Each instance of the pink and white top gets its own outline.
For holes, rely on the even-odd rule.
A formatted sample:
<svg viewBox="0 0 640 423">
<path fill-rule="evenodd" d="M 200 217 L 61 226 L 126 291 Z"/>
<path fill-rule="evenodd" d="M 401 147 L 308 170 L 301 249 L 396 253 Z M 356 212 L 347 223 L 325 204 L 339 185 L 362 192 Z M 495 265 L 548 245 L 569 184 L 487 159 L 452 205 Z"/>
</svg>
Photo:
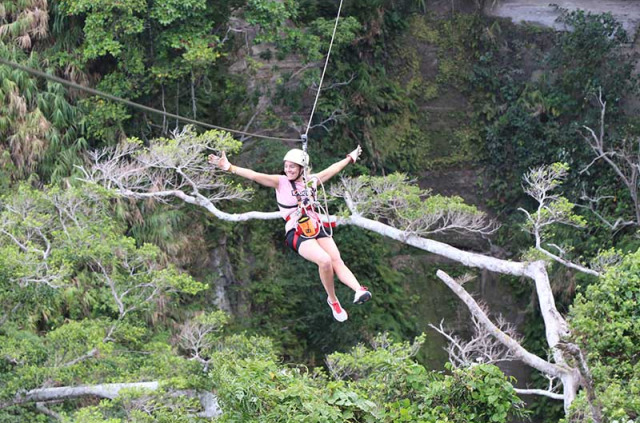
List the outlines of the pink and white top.
<svg viewBox="0 0 640 423">
<path fill-rule="evenodd" d="M 284 175 L 279 175 L 279 183 L 276 189 L 276 198 L 278 205 L 279 211 L 283 219 L 287 220 L 285 226 L 285 232 L 287 232 L 295 227 L 298 216 L 299 218 L 298 200 L 296 195 L 288 178 Z M 302 181 L 295 182 L 296 189 L 304 203 L 307 198 L 310 205 L 313 201 L 312 195 L 314 196 L 317 189 L 317 181 L 314 179 L 311 180 L 311 187 L 306 190 Z"/>
</svg>

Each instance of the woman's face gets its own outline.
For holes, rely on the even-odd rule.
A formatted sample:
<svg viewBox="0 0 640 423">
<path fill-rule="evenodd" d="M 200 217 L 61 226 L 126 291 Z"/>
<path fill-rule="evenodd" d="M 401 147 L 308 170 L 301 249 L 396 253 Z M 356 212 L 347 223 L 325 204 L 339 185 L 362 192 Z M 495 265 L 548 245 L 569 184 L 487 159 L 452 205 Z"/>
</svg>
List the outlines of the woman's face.
<svg viewBox="0 0 640 423">
<path fill-rule="evenodd" d="M 294 180 L 298 178 L 300 174 L 301 166 L 292 162 L 288 161 L 284 161 L 284 170 L 285 174 L 289 180 Z"/>
</svg>

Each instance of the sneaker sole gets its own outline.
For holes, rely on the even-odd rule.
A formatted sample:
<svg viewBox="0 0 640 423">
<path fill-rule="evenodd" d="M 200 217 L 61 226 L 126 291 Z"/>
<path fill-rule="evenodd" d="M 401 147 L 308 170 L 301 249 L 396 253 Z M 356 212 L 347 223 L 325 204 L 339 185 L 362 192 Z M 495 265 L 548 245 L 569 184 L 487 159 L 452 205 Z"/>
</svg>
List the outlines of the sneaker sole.
<svg viewBox="0 0 640 423">
<path fill-rule="evenodd" d="M 370 300 L 372 296 L 370 292 L 365 292 L 364 294 L 359 297 L 357 301 L 354 302 L 354 304 L 362 304 Z"/>
</svg>

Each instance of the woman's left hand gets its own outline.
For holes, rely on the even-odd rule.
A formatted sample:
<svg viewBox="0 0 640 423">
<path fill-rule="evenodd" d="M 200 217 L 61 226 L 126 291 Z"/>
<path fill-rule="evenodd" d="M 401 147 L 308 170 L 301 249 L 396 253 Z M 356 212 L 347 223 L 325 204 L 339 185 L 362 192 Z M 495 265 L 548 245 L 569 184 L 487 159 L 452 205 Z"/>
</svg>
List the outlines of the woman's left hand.
<svg viewBox="0 0 640 423">
<path fill-rule="evenodd" d="M 353 163 L 355 163 L 359 157 L 362 152 L 361 146 L 359 144 L 356 149 L 347 155 Z"/>
</svg>

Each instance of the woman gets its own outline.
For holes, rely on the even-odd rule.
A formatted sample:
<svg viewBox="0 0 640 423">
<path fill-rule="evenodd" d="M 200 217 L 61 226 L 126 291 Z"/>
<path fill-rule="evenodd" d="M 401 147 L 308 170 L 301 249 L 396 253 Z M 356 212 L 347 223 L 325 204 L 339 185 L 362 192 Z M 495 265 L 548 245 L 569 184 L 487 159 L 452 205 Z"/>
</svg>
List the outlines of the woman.
<svg viewBox="0 0 640 423">
<path fill-rule="evenodd" d="M 298 149 L 290 150 L 284 157 L 284 175 L 265 174 L 230 164 L 223 151 L 221 156 L 209 155 L 209 162 L 217 167 L 276 190 L 276 197 L 281 215 L 285 220 L 286 244 L 304 258 L 318 265 L 321 280 L 328 296 L 327 301 L 336 320 L 340 322 L 347 320 L 348 316 L 336 296 L 334 285 L 334 273 L 338 276 L 339 280 L 355 291 L 354 304 L 361 304 L 371 299 L 371 294 L 366 287 L 361 286 L 353 274 L 341 259 L 340 253 L 332 237 L 321 229 L 311 237 L 299 236 L 297 229 L 299 216 L 306 214 L 318 224 L 318 216 L 310 209 L 305 210 L 315 192 L 317 180 L 324 183 L 343 169 L 350 163 L 355 163 L 361 153 L 361 148 L 359 145 L 355 150 L 342 159 L 310 178 L 315 184 L 307 190 L 303 182 L 304 167 L 309 165 L 309 157 L 306 152 Z"/>
</svg>

